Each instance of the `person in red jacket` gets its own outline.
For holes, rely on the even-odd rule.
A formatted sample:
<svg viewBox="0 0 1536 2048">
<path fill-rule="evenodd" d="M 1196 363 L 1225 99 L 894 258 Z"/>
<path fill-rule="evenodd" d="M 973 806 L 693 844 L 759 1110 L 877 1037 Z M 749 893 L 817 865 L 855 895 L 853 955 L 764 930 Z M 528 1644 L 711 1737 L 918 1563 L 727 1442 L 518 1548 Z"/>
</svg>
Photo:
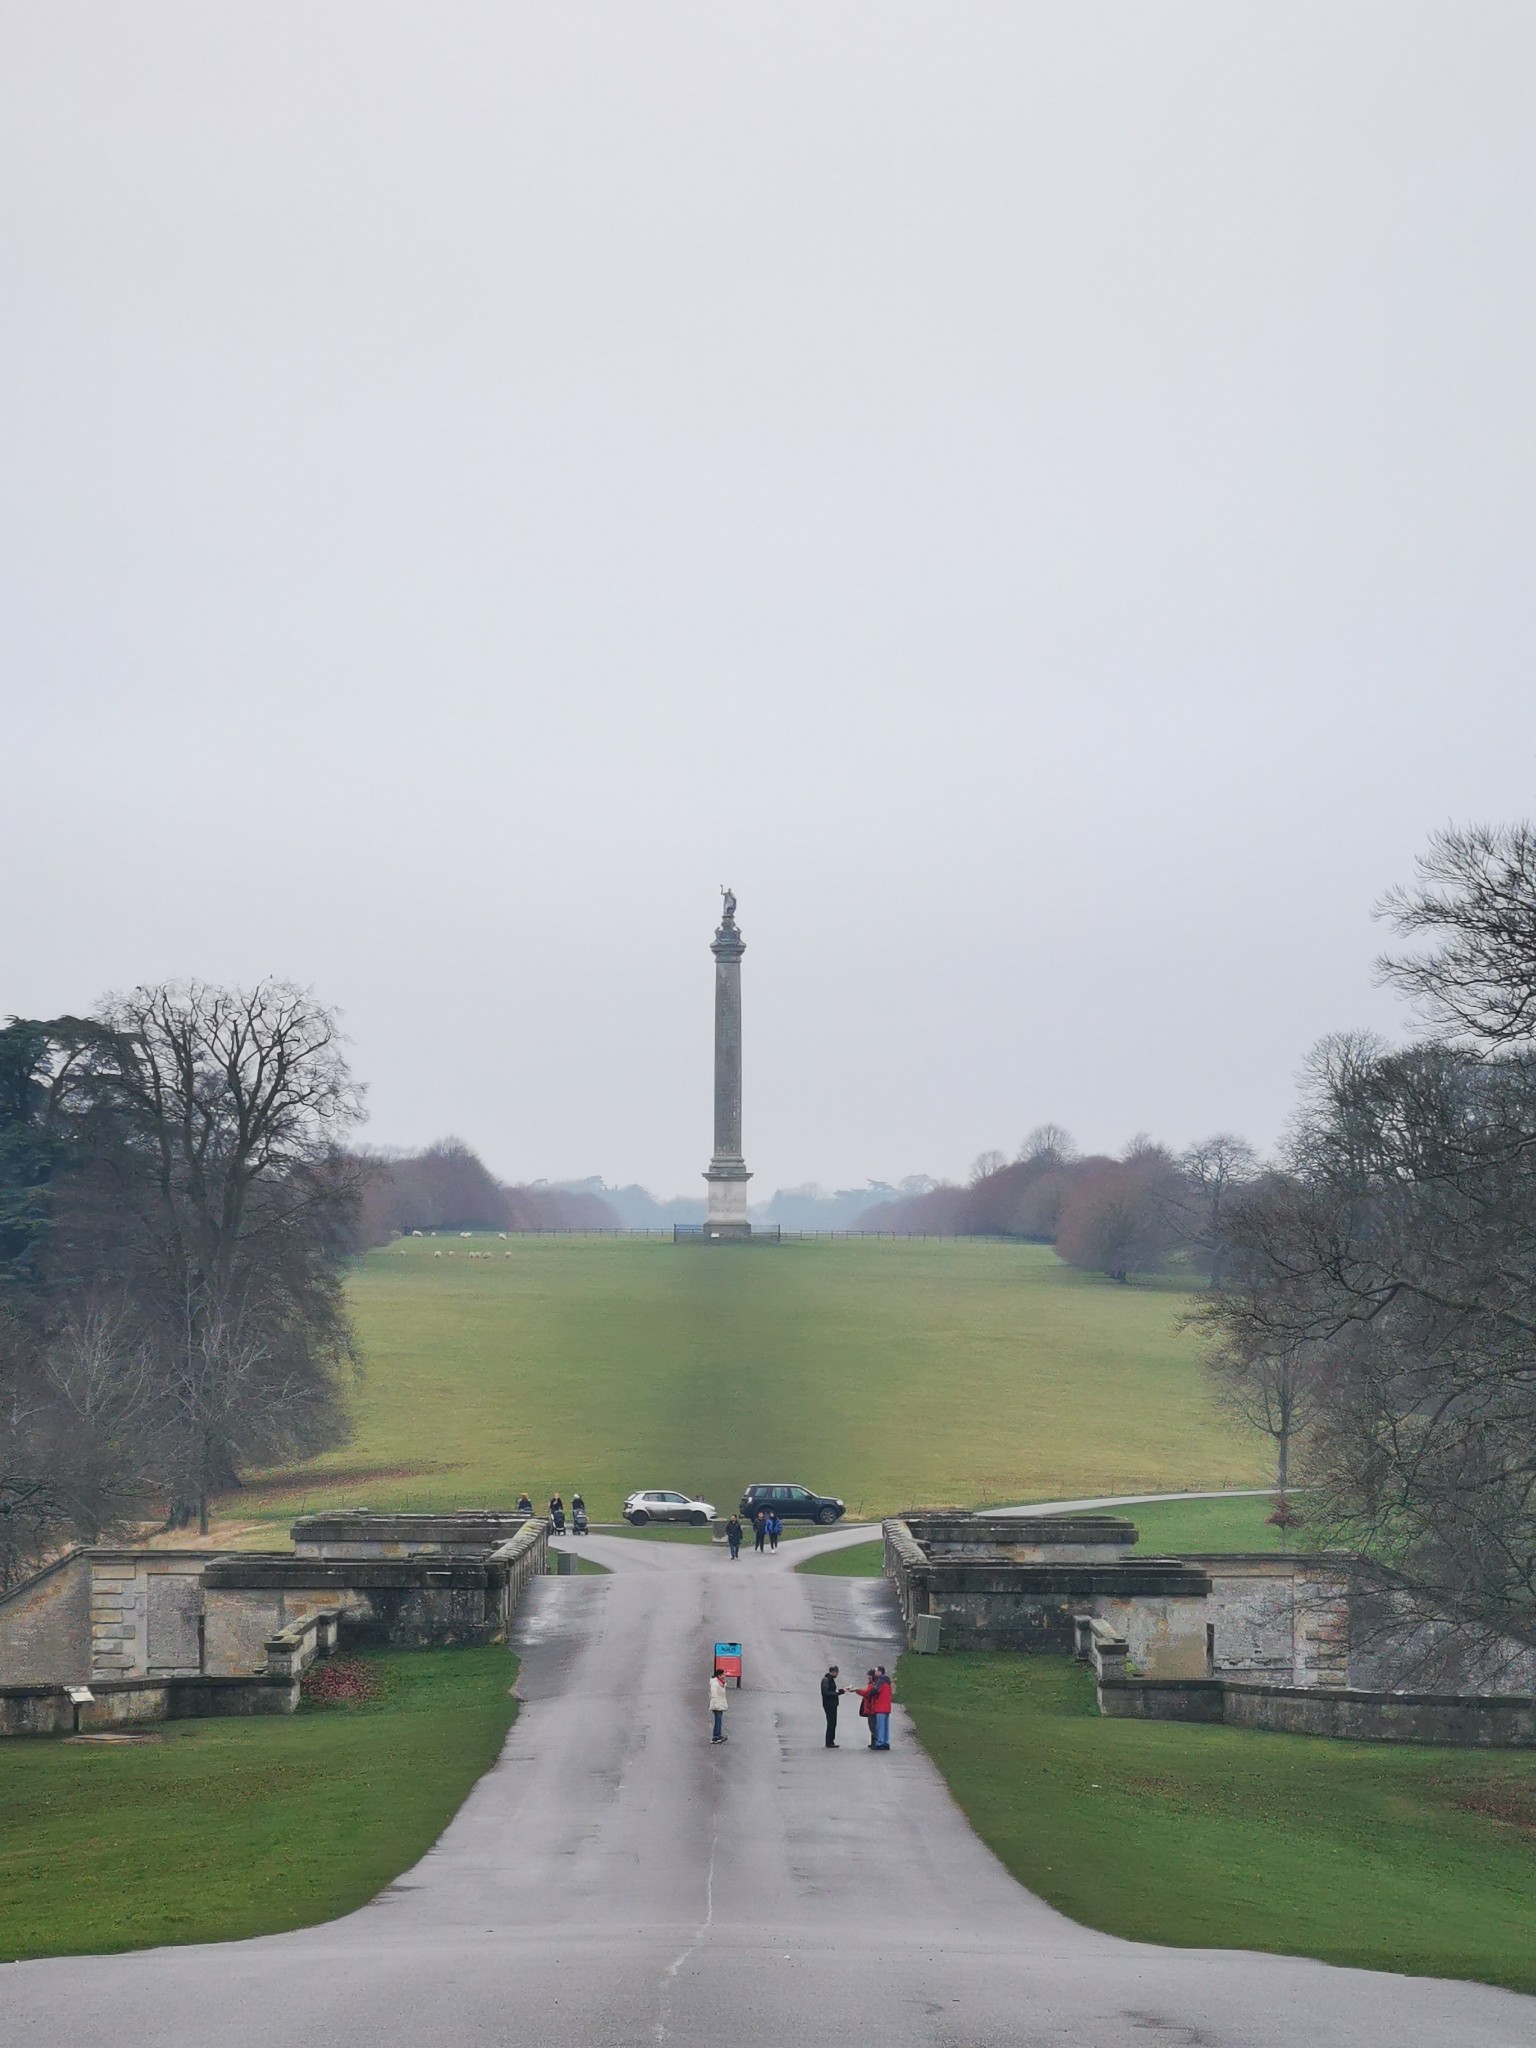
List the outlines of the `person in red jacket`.
<svg viewBox="0 0 1536 2048">
<path fill-rule="evenodd" d="M 889 1725 L 893 1694 L 892 1682 L 883 1665 L 869 1672 L 869 1685 L 858 1690 L 862 1701 L 860 1712 L 868 1718 L 871 1732 L 871 1748 L 881 1750 L 890 1750 Z"/>
<path fill-rule="evenodd" d="M 870 1733 L 870 1748 L 889 1747 L 887 1740 L 883 1745 L 880 1736 L 879 1704 L 883 1689 L 888 1726 L 890 1695 L 889 1681 L 872 1667 L 867 1674 L 867 1683 L 865 1687 L 853 1689 L 860 1700 L 860 1716 L 866 1720 Z"/>
</svg>

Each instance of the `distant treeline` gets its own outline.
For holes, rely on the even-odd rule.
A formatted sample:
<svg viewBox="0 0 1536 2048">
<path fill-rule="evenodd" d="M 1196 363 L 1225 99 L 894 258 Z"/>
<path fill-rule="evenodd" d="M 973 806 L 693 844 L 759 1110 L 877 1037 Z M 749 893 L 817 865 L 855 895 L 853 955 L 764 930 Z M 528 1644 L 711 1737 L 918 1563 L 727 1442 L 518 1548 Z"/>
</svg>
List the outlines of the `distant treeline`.
<svg viewBox="0 0 1536 2048">
<path fill-rule="evenodd" d="M 1194 1276 L 1219 1278 L 1222 1210 L 1238 1189 L 1252 1184 L 1262 1171 L 1253 1148 L 1242 1139 L 1222 1132 L 1178 1154 L 1145 1136 L 1135 1137 L 1120 1156 L 1079 1155 L 1063 1128 L 1047 1124 L 1032 1131 L 1011 1163 L 999 1151 L 979 1156 L 967 1185 L 943 1184 L 866 1209 L 855 1226 L 860 1232 L 895 1231 L 940 1235 L 994 1234 L 1052 1245 L 1065 1262 L 1127 1283 L 1133 1274 L 1154 1274 L 1176 1266 Z"/>
<path fill-rule="evenodd" d="M 361 1160 L 362 1178 L 357 1230 L 360 1247 L 378 1246 L 414 1230 L 611 1230 L 621 1227 L 619 1215 L 599 1195 L 545 1185 L 510 1185 L 498 1181 L 468 1144 L 449 1136 L 409 1156 L 365 1155 Z"/>
</svg>

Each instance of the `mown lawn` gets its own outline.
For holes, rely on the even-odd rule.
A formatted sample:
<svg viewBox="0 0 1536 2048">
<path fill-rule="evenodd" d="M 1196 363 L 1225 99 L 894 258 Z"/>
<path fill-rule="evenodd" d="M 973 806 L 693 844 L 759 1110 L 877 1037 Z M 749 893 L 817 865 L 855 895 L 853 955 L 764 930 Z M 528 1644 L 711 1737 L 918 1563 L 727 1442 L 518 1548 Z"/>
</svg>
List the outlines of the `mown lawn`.
<svg viewBox="0 0 1536 2048">
<path fill-rule="evenodd" d="M 1232 1427 L 1210 1402 L 1191 1339 L 1176 1323 L 1186 1297 L 1164 1287 L 1128 1288 L 1061 1266 L 1045 1248 L 1014 1244 L 858 1240 L 708 1251 L 646 1240 L 490 1239 L 491 1260 L 470 1262 L 465 1245 L 418 1239 L 361 1260 L 351 1290 L 367 1365 L 355 1393 L 354 1441 L 300 1473 L 272 1475 L 225 1505 L 232 1514 L 286 1521 L 298 1508 L 340 1504 L 448 1508 L 583 1491 L 595 1520 L 613 1520 L 627 1491 L 646 1484 L 685 1487 L 727 1507 L 751 1480 L 792 1479 L 843 1495 L 852 1514 L 875 1514 L 918 1502 L 999 1503 L 1060 1494 L 1262 1483 L 1261 1446 Z"/>
<path fill-rule="evenodd" d="M 1133 1504 L 1117 1511 L 1136 1523 L 1139 1538 L 1136 1552 L 1141 1555 L 1278 1551 L 1287 1547 L 1286 1534 L 1266 1521 L 1275 1506 L 1272 1496 Z M 1292 1530 L 1288 1547 L 1294 1550 L 1306 1548 L 1303 1532 Z"/>
<path fill-rule="evenodd" d="M 498 1753 L 512 1719 L 515 1661 L 504 1648 L 367 1654 L 360 1660 L 379 1685 L 371 1703 L 301 1709 L 296 1716 L 170 1723 L 161 1741 L 113 1747 L 44 1737 L 0 1744 L 0 1960 L 240 1938 L 311 1924 L 359 1907 L 425 1853 Z"/>
<path fill-rule="evenodd" d="M 1132 1504 L 1118 1511 L 1138 1527 L 1138 1554 L 1262 1552 L 1284 1548 L 1283 1533 L 1266 1522 L 1274 1504 L 1269 1496 Z M 800 1572 L 823 1576 L 878 1577 L 883 1573 L 883 1543 L 878 1539 L 815 1555 L 795 1568 Z M 1294 1531 L 1290 1547 L 1302 1547 Z"/>
<path fill-rule="evenodd" d="M 924 1743 L 976 1830 L 1021 1882 L 1079 1921 L 1125 1937 L 1165 1944 L 1259 1949 L 1313 1956 L 1335 1964 L 1484 1981 L 1536 1992 L 1536 1756 L 1352 1743 L 1206 1727 L 1100 1719 L 1089 1674 L 1067 1660 L 969 1654 L 902 1658 L 897 1687 Z"/>
</svg>

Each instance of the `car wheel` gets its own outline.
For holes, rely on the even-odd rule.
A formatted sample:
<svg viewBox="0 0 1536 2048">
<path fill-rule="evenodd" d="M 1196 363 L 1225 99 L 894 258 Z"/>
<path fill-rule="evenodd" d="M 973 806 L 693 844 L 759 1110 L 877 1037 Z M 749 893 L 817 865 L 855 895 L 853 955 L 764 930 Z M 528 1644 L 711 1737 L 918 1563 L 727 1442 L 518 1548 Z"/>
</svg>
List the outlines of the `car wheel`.
<svg viewBox="0 0 1536 2048">
<path fill-rule="evenodd" d="M 828 1526 L 834 1523 L 837 1519 L 836 1510 L 829 1506 L 824 1506 L 817 1511 L 815 1519 L 819 1525 Z"/>
<path fill-rule="evenodd" d="M 696 1527 L 702 1527 L 707 1526 L 709 1518 L 702 1512 L 694 1512 L 689 1515 L 689 1522 Z"/>
<path fill-rule="evenodd" d="M 628 1518 L 632 1526 L 640 1527 L 648 1523 L 650 1517 L 646 1511 L 638 1509 L 631 1512 Z"/>
</svg>

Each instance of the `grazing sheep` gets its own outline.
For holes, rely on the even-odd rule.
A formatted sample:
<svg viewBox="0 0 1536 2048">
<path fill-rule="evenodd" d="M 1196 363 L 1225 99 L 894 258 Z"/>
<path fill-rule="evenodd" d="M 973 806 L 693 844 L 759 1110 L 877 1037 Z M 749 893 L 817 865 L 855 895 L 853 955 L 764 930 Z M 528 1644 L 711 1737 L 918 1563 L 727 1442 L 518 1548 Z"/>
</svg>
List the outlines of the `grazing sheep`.
<svg viewBox="0 0 1536 2048">
<path fill-rule="evenodd" d="M 436 1250 L 433 1254 L 434 1258 L 440 1259 L 444 1254 L 439 1250 Z"/>
</svg>

